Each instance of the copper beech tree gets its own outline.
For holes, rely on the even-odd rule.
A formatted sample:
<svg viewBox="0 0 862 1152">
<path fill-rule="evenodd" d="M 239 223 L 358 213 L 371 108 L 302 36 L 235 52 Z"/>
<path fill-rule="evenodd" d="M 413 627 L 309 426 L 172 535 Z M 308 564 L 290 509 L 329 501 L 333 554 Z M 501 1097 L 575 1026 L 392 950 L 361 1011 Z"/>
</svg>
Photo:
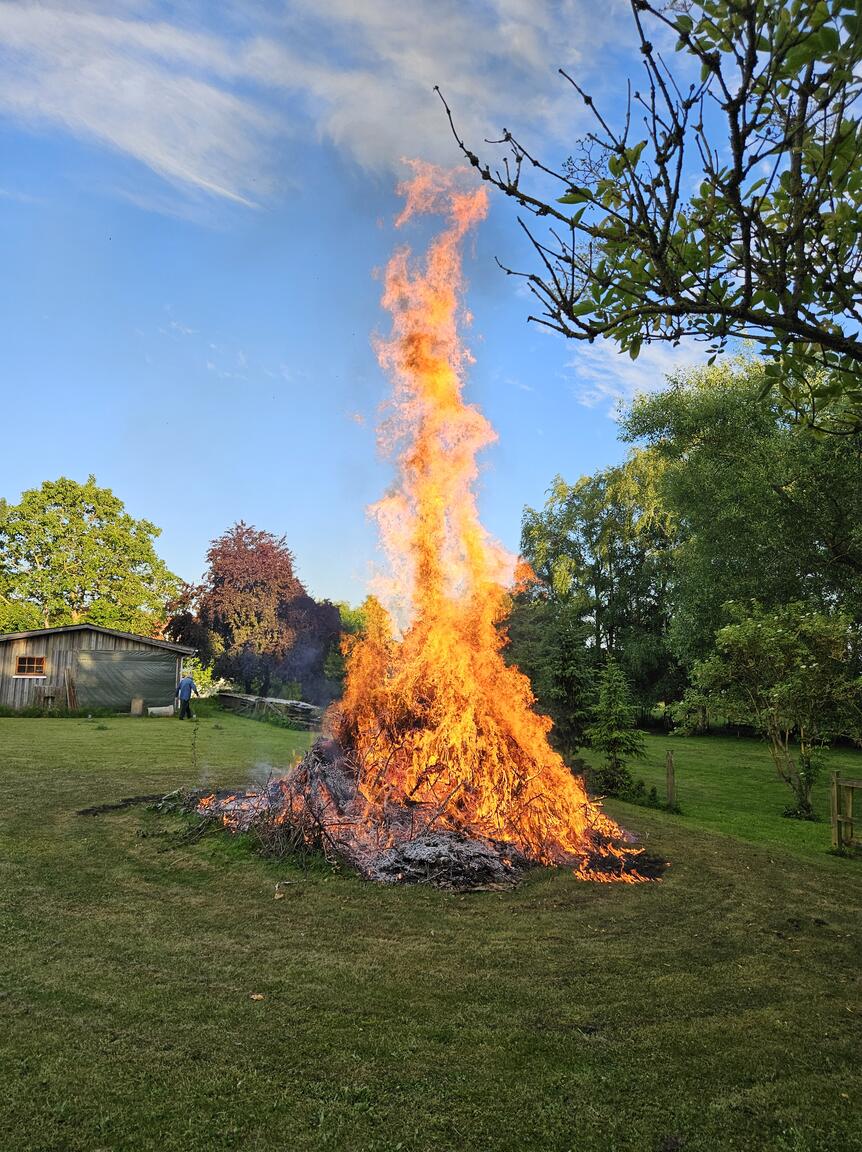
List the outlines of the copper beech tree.
<svg viewBox="0 0 862 1152">
<path fill-rule="evenodd" d="M 211 543 L 207 555 L 208 569 L 201 584 L 187 586 L 181 599 L 175 602 L 170 634 L 198 647 L 205 663 L 211 664 L 216 674 L 241 683 L 247 693 L 257 688 L 264 695 L 269 694 L 274 678 L 299 682 L 314 695 L 323 677 L 323 666 L 328 650 L 338 639 L 340 627 L 337 607 L 319 602 L 310 597 L 295 573 L 295 558 L 284 538 L 239 522 Z"/>
<path fill-rule="evenodd" d="M 832 431 L 852 430 L 862 424 L 862 292 L 862 170 L 857 162 L 862 143 L 858 104 L 862 83 L 862 12 L 855 0 L 706 0 L 671 3 L 631 0 L 634 30 L 643 66 L 642 81 L 628 87 L 623 113 L 615 125 L 576 78 L 560 71 L 592 118 L 593 127 L 559 168 L 540 159 L 527 142 L 503 131 L 504 157 L 490 162 L 459 136 L 451 110 L 443 101 L 459 146 L 480 175 L 526 211 L 520 222 L 537 257 L 533 271 L 512 273 L 525 276 L 540 311 L 530 318 L 577 340 L 611 339 L 635 359 L 644 343 L 704 340 L 715 357 L 734 336 L 755 342 L 768 357 L 767 388 L 777 388 L 800 419 Z"/>
</svg>

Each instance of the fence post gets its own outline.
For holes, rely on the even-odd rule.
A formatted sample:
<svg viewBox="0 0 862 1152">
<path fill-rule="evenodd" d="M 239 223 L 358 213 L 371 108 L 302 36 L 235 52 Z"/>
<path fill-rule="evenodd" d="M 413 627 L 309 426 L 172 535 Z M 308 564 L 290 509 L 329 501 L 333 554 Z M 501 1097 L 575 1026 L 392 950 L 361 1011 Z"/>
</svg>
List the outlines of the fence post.
<svg viewBox="0 0 862 1152">
<path fill-rule="evenodd" d="M 669 749 L 666 753 L 666 780 L 667 802 L 668 807 L 672 808 L 676 806 L 675 791 L 675 773 L 673 752 Z"/>
<path fill-rule="evenodd" d="M 842 845 L 841 828 L 839 822 L 839 781 L 840 773 L 834 770 L 831 775 L 830 807 L 832 836 L 832 846 L 833 850 L 838 850 Z"/>
<path fill-rule="evenodd" d="M 841 790 L 843 794 L 840 799 L 841 814 L 843 818 L 841 826 L 842 831 L 841 842 L 851 848 L 853 847 L 854 837 L 853 799 L 855 787 L 844 785 Z"/>
</svg>

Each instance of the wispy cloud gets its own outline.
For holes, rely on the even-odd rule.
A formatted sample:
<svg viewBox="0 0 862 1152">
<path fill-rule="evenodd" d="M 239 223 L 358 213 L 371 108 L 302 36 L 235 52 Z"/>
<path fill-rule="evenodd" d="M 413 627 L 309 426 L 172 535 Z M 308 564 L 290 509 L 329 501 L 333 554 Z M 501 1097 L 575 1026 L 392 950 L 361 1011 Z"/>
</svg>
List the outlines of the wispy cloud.
<svg viewBox="0 0 862 1152">
<path fill-rule="evenodd" d="M 705 363 L 708 353 L 704 344 L 683 341 L 677 346 L 655 343 L 643 347 L 637 359 L 633 360 L 610 341 L 604 340 L 591 345 L 586 343 L 576 345 L 575 355 L 567 363 L 577 400 L 587 408 L 607 405 L 608 415 L 614 415 L 620 405 L 629 402 L 638 393 L 656 391 L 663 387 L 668 377 L 677 372 Z"/>
<path fill-rule="evenodd" d="M 283 362 L 268 364 L 243 348 L 224 340 L 213 341 L 207 333 L 173 317 L 150 331 L 178 346 L 182 343 L 190 363 L 219 380 L 241 381 L 245 382 L 259 380 L 262 376 L 272 380 L 282 380 L 291 385 L 305 373 L 293 371 Z M 135 335 L 144 340 L 148 339 L 148 331 L 142 328 L 134 328 Z M 166 312 L 171 313 L 172 305 L 164 305 Z M 148 355 L 147 362 L 152 363 Z"/>
<path fill-rule="evenodd" d="M 569 132 L 580 110 L 556 72 L 559 65 L 592 70 L 595 52 L 619 33 L 619 22 L 628 6 L 620 0 L 609 0 L 599 11 L 586 0 L 433 0 L 327 0 L 293 0 L 281 25 L 269 24 L 269 33 L 246 54 L 248 70 L 263 82 L 296 88 L 304 97 L 318 134 L 336 144 L 365 169 L 391 169 L 403 156 L 418 154 L 436 161 L 451 161 L 458 156 L 433 89 L 438 84 L 457 113 L 459 128 L 475 143 L 505 127 L 547 137 Z M 295 46 L 299 39 L 306 48 L 300 53 Z"/>
<path fill-rule="evenodd" d="M 179 335 L 188 336 L 197 334 L 198 330 L 185 325 L 180 322 L 175 320 L 170 320 L 169 327 L 171 330 Z"/>
<path fill-rule="evenodd" d="M 460 128 L 475 142 L 500 129 L 528 126 L 532 136 L 563 139 L 579 109 L 555 72 L 560 64 L 588 72 L 603 44 L 617 37 L 626 6 L 622 0 L 609 0 L 598 10 L 587 0 L 375 0 L 295 0 L 283 5 L 246 0 L 196 8 L 210 26 L 183 24 L 175 9 L 145 0 L 74 0 L 49 4 L 0 0 L 0 114 L 26 126 L 58 128 L 133 158 L 184 192 L 245 205 L 257 204 L 288 183 L 278 172 L 284 138 L 295 139 L 294 159 L 308 136 L 328 141 L 366 170 L 395 170 L 404 154 L 451 162 L 457 155 L 432 86 L 440 84 L 458 115 Z"/>
<path fill-rule="evenodd" d="M 33 204 L 44 203 L 43 198 L 34 196 L 28 193 L 11 188 L 0 186 L 0 199 L 4 199 L 24 204 Z"/>
<path fill-rule="evenodd" d="M 176 185 L 248 205 L 252 203 L 250 175 L 258 169 L 261 145 L 272 139 L 284 125 L 259 105 L 230 90 L 224 79 L 237 74 L 226 45 L 214 37 L 186 31 L 166 23 L 109 15 L 100 11 L 0 2 L 0 111 L 16 121 L 62 129 L 129 155 Z"/>
</svg>

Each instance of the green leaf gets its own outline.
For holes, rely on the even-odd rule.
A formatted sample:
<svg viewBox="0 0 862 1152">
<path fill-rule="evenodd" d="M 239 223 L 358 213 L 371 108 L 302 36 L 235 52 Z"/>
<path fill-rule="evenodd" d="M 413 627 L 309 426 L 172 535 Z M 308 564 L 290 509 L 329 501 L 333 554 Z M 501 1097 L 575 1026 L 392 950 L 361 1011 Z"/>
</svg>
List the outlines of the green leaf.
<svg viewBox="0 0 862 1152">
<path fill-rule="evenodd" d="M 766 376 L 765 380 L 758 394 L 758 399 L 762 401 L 766 399 L 773 390 L 775 382 L 773 378 Z"/>
<path fill-rule="evenodd" d="M 567 205 L 581 203 L 592 200 L 592 194 L 586 189 L 572 186 L 569 191 L 563 196 L 557 199 L 558 203 Z"/>
<path fill-rule="evenodd" d="M 784 61 L 784 73 L 795 75 L 818 57 L 820 50 L 818 35 L 812 34 L 805 41 L 791 49 L 787 54 Z"/>
<path fill-rule="evenodd" d="M 767 183 L 767 179 L 764 177 L 756 181 L 746 190 L 742 194 L 743 200 L 751 198 L 753 194 Z"/>
<path fill-rule="evenodd" d="M 829 56 L 838 51 L 840 44 L 840 40 L 839 35 L 836 29 L 830 26 L 824 26 L 819 31 L 817 35 L 820 57 Z"/>
</svg>

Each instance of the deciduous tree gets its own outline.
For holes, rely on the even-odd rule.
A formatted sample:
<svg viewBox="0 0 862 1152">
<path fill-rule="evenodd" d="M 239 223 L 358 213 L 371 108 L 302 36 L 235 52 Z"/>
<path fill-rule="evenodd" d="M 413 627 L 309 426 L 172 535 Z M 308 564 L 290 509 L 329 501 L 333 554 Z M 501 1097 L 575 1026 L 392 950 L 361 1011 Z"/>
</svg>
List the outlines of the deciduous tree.
<svg viewBox="0 0 862 1152">
<path fill-rule="evenodd" d="M 295 639 L 287 620 L 287 605 L 296 597 L 306 594 L 294 571 L 294 557 L 284 538 L 254 528 L 240 521 L 212 543 L 207 553 L 208 569 L 201 586 L 187 588 L 186 602 L 175 615 L 171 625 L 172 634 L 198 644 L 218 675 L 241 682 L 248 693 L 257 681 L 263 694 L 268 694 L 273 674 Z"/>
<path fill-rule="evenodd" d="M 93 475 L 83 485 L 65 476 L 24 492 L 16 506 L 0 500 L 0 631 L 88 622 L 146 635 L 159 635 L 167 616 L 166 606 L 180 584 L 159 558 L 153 545 L 161 530 L 148 520 L 133 518 L 109 488 L 99 488 Z"/>
<path fill-rule="evenodd" d="M 762 398 L 763 368 L 758 361 L 738 361 L 679 375 L 665 390 L 638 398 L 622 420 L 623 437 L 640 442 L 657 461 L 655 497 L 678 526 L 678 539 L 673 552 L 670 647 L 687 668 L 712 650 L 716 630 L 724 624 L 723 603 L 756 599 L 768 607 L 801 600 L 818 609 L 838 608 L 862 624 L 862 434 L 825 438 L 797 425 L 778 398 Z"/>
<path fill-rule="evenodd" d="M 341 632 L 338 609 L 328 602 L 316 602 L 307 592 L 295 573 L 295 558 L 285 539 L 239 522 L 212 542 L 207 553 L 208 569 L 200 586 L 188 586 L 175 604 L 169 631 L 178 639 L 196 646 L 217 675 L 240 682 L 247 693 L 256 690 L 268 696 L 275 681 L 300 683 L 304 697 L 323 703 L 333 694 L 324 671 L 325 658 Z"/>
<path fill-rule="evenodd" d="M 727 606 L 734 620 L 717 632 L 715 653 L 696 666 L 693 678 L 696 692 L 708 694 L 729 720 L 754 726 L 768 742 L 777 774 L 793 790 L 794 802 L 785 814 L 807 819 L 815 818 L 810 795 L 820 770 L 817 752 L 835 738 L 844 735 L 859 739 L 862 732 L 862 679 L 859 675 L 859 637 L 846 616 L 812 611 L 800 603 L 769 611 L 756 604 Z"/>
<path fill-rule="evenodd" d="M 529 144 L 504 131 L 504 161 L 491 163 L 455 133 L 464 154 L 480 174 L 548 230 L 520 221 L 534 247 L 536 268 L 524 275 L 540 309 L 533 319 L 579 341 L 612 338 L 634 358 L 644 343 L 701 339 L 717 354 L 736 336 L 756 342 L 772 362 L 764 386 L 777 388 L 790 406 L 811 423 L 844 431 L 862 422 L 862 294 L 862 174 L 858 162 L 862 141 L 858 103 L 862 85 L 862 14 L 854 0 L 701 0 L 668 4 L 646 0 L 631 0 L 634 38 L 642 59 L 643 75 L 630 86 L 617 125 L 575 78 L 561 72 L 592 118 L 592 128 L 561 167 L 541 161 Z"/>
<path fill-rule="evenodd" d="M 341 685 L 337 678 L 331 678 L 326 667 L 329 654 L 339 646 L 342 627 L 338 606 L 328 601 L 317 601 L 307 594 L 296 597 L 287 604 L 283 613 L 285 623 L 291 642 L 276 670 L 279 679 L 301 684 L 303 698 L 318 704 L 328 704 L 340 691 Z"/>
<path fill-rule="evenodd" d="M 620 661 L 634 685 L 639 704 L 644 708 L 674 693 L 680 676 L 667 647 L 674 543 L 677 527 L 658 499 L 657 486 L 661 462 L 650 452 L 639 452 L 620 467 L 607 469 L 569 484 L 557 476 L 542 510 L 526 509 L 522 521 L 521 553 L 540 579 L 535 594 L 566 606 L 589 629 L 586 638 L 594 669 L 600 668 L 607 652 Z"/>
</svg>

